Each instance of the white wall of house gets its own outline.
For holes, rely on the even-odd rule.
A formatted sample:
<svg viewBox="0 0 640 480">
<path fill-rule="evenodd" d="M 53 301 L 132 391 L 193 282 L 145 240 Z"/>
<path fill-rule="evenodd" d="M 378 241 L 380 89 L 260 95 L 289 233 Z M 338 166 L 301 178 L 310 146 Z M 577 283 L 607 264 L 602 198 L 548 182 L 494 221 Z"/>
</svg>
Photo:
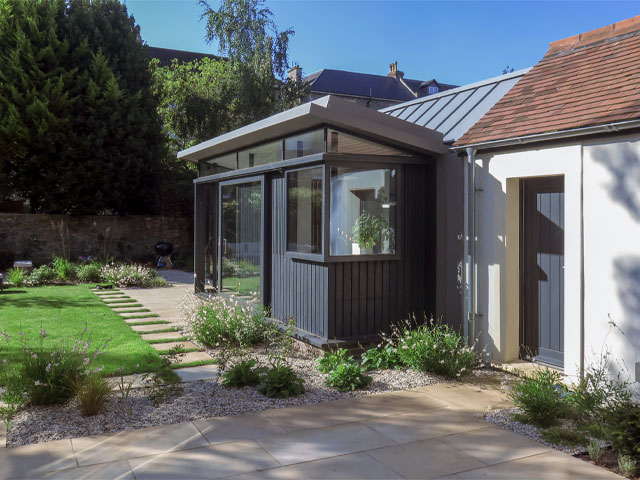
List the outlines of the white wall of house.
<svg viewBox="0 0 640 480">
<path fill-rule="evenodd" d="M 477 308 L 476 333 L 480 332 L 480 340 L 495 361 L 517 360 L 519 348 L 519 179 L 538 176 L 565 175 L 565 238 L 564 335 L 565 373 L 572 377 L 578 376 L 580 360 L 581 264 L 580 251 L 581 207 L 581 180 L 584 188 L 584 271 L 585 365 L 595 362 L 603 350 L 608 349 L 630 375 L 632 381 L 636 379 L 636 364 L 640 358 L 640 135 L 594 140 L 575 141 L 571 144 L 542 147 L 526 146 L 514 151 L 495 153 L 480 153 L 476 155 L 476 188 L 482 190 L 476 194 L 476 262 Z M 617 325 L 610 324 L 610 317 Z"/>
</svg>

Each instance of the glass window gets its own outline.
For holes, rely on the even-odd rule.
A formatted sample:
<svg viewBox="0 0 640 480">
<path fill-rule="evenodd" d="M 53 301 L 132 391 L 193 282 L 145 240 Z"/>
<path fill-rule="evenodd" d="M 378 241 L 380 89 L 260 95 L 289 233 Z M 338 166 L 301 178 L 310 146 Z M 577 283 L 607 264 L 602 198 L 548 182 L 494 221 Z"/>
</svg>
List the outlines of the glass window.
<svg viewBox="0 0 640 480">
<path fill-rule="evenodd" d="M 396 156 L 410 156 L 410 154 L 397 149 L 359 138 L 332 129 L 328 129 L 327 134 L 327 151 L 331 153 L 373 155 Z"/>
<path fill-rule="evenodd" d="M 325 152 L 324 129 L 311 132 L 305 133 L 291 137 L 285 139 L 285 159 L 291 159 L 317 153 Z"/>
<path fill-rule="evenodd" d="M 282 140 L 260 145 L 238 152 L 238 169 L 247 168 L 275 162 L 283 159 L 282 152 Z"/>
<path fill-rule="evenodd" d="M 330 255 L 356 255 L 393 254 L 397 251 L 395 247 L 396 233 L 396 191 L 397 169 L 382 169 L 368 170 L 343 167 L 331 167 L 330 174 Z"/>
<path fill-rule="evenodd" d="M 322 167 L 307 169 L 289 172 L 287 176 L 287 251 L 314 254 L 320 254 L 322 250 L 322 224 L 323 171 Z"/>
<path fill-rule="evenodd" d="M 237 169 L 237 156 L 235 151 L 233 153 L 214 158 L 209 160 L 201 161 L 199 164 L 199 175 L 204 176 L 222 173 Z"/>
</svg>

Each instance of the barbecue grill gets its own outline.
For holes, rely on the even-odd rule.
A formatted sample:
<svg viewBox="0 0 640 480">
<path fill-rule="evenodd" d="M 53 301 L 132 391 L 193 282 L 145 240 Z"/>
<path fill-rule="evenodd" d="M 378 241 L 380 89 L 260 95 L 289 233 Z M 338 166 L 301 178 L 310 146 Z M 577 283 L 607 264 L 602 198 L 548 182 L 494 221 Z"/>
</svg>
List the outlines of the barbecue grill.
<svg viewBox="0 0 640 480">
<path fill-rule="evenodd" d="M 171 260 L 170 256 L 173 250 L 173 246 L 170 242 L 162 241 L 155 244 L 155 249 L 158 259 L 157 257 L 156 268 L 166 268 L 170 269 L 173 268 L 173 264 Z"/>
</svg>

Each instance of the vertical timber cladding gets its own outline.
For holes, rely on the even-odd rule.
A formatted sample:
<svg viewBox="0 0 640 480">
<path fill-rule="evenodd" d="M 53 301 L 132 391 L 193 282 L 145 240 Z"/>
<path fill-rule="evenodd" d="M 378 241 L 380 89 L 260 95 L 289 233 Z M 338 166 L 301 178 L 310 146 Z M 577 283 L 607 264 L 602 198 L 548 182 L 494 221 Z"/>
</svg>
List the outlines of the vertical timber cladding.
<svg viewBox="0 0 640 480">
<path fill-rule="evenodd" d="M 436 237 L 436 187 L 434 166 L 405 165 L 403 169 L 402 202 L 399 213 L 400 260 L 361 261 L 328 263 L 328 295 L 329 309 L 327 338 L 352 339 L 375 335 L 382 331 L 388 332 L 390 325 L 408 318 L 413 313 L 420 322 L 425 314 L 429 316 L 435 313 Z"/>
<path fill-rule="evenodd" d="M 277 175 L 268 180 L 271 185 L 271 273 L 271 310 L 273 318 L 284 321 L 291 317 L 295 318 L 297 327 L 313 334 L 324 337 L 328 337 L 327 321 L 328 317 L 328 269 L 327 264 L 300 260 L 286 256 L 286 207 L 286 184 L 284 175 Z"/>
</svg>

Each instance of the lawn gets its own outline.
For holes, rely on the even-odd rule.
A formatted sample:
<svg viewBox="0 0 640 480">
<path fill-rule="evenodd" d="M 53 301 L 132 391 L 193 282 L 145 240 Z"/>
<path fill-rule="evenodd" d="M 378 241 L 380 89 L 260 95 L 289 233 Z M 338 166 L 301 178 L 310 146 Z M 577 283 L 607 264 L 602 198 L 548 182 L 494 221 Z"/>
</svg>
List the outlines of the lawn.
<svg viewBox="0 0 640 480">
<path fill-rule="evenodd" d="M 225 292 L 233 293 L 245 296 L 250 295 L 255 292 L 260 292 L 260 275 L 247 277 L 222 277 L 222 291 Z"/>
<path fill-rule="evenodd" d="M 6 331 L 11 338 L 9 344 L 0 339 L 0 358 L 7 358 L 10 363 L 20 359 L 22 347 L 19 332 L 23 332 L 26 342 L 31 346 L 39 346 L 41 328 L 48 334 L 43 340 L 46 351 L 63 341 L 72 345 L 75 339 L 83 338 L 91 340 L 93 345 L 98 346 L 111 339 L 106 352 L 97 359 L 93 366 L 103 366 L 106 374 L 115 373 L 118 368 L 122 367 L 124 373 L 132 373 L 153 371 L 160 365 L 161 359 L 157 352 L 125 323 L 117 314 L 99 300 L 90 290 L 88 285 L 75 285 L 71 286 L 50 286 L 30 288 L 11 288 L 0 292 L 0 331 Z"/>
</svg>

